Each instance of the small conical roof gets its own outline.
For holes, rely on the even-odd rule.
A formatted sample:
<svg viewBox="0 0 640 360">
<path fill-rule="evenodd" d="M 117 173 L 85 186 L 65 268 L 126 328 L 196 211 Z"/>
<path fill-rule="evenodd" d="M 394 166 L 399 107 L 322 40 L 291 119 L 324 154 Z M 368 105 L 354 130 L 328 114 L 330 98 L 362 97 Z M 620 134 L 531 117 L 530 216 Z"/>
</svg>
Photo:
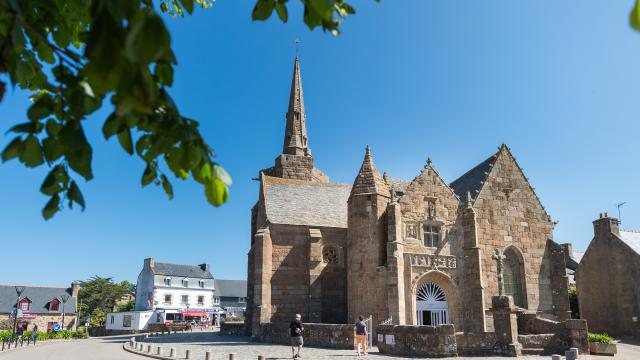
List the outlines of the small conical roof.
<svg viewBox="0 0 640 360">
<path fill-rule="evenodd" d="M 374 163 L 370 148 L 367 144 L 364 159 L 359 172 L 355 180 L 351 193 L 351 195 L 360 194 L 377 194 L 390 197 L 390 191 L 388 186 L 378 171 Z"/>
</svg>

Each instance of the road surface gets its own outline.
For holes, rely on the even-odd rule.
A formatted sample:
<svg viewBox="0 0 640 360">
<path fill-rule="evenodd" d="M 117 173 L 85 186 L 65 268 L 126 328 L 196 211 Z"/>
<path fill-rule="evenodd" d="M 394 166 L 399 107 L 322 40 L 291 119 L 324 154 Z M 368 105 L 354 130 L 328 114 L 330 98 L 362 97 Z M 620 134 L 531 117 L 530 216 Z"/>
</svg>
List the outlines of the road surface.
<svg viewBox="0 0 640 360">
<path fill-rule="evenodd" d="M 130 338 L 126 336 L 119 336 L 117 337 L 93 338 L 85 340 L 65 341 L 56 341 L 40 342 L 36 345 L 9 351 L 0 354 L 0 360 L 143 360 L 148 358 L 126 352 L 122 348 L 122 344 Z"/>
</svg>

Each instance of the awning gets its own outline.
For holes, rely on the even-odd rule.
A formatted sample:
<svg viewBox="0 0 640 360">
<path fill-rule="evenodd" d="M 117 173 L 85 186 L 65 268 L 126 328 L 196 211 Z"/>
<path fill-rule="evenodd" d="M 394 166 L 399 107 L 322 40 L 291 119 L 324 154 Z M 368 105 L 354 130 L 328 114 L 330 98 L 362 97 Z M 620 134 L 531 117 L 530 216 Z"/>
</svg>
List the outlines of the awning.
<svg viewBox="0 0 640 360">
<path fill-rule="evenodd" d="M 184 311 L 179 313 L 180 315 L 185 316 L 200 317 L 204 317 L 208 315 L 206 312 L 188 311 Z"/>
</svg>

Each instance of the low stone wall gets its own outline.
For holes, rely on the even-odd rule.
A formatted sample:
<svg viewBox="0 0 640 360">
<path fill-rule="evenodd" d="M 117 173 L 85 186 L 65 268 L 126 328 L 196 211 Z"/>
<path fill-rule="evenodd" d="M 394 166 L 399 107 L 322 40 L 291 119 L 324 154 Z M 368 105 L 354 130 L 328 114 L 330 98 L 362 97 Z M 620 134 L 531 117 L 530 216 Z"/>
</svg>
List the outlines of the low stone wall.
<svg viewBox="0 0 640 360">
<path fill-rule="evenodd" d="M 529 313 L 519 312 L 517 315 L 518 326 L 518 330 L 519 334 L 548 334 L 557 333 L 561 332 L 564 328 L 563 322 L 554 321 L 549 319 L 540 318 L 536 313 Z"/>
<path fill-rule="evenodd" d="M 331 324 L 303 323 L 304 331 L 303 335 L 305 346 L 333 348 L 340 349 L 353 349 L 354 343 L 354 326 L 349 324 Z M 260 328 L 261 333 L 258 339 L 259 342 L 283 344 L 290 345 L 289 327 L 289 323 L 269 323 L 267 324 L 262 324 Z"/>
<path fill-rule="evenodd" d="M 380 352 L 383 353 L 397 355 L 406 355 L 414 357 L 454 357 L 458 354 L 454 325 L 426 326 L 378 325 L 377 330 L 377 345 Z"/>
<path fill-rule="evenodd" d="M 220 336 L 246 336 L 246 328 L 244 322 L 222 322 L 220 329 Z"/>
<path fill-rule="evenodd" d="M 587 333 L 588 333 L 587 321 L 582 319 L 568 319 L 563 322 L 568 340 L 569 347 L 573 347 L 578 348 L 581 354 L 589 354 L 589 345 Z"/>
<path fill-rule="evenodd" d="M 465 356 L 497 356 L 502 355 L 501 350 L 497 345 L 497 340 L 494 332 L 489 332 L 485 333 L 456 333 L 456 340 L 459 354 Z"/>
</svg>

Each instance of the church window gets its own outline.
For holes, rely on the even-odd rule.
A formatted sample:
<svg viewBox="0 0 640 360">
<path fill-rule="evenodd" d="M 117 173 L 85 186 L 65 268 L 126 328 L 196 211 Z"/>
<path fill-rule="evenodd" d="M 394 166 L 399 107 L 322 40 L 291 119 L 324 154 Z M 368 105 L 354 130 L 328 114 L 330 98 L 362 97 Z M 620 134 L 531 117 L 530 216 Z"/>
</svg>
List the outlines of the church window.
<svg viewBox="0 0 640 360">
<path fill-rule="evenodd" d="M 423 243 L 425 247 L 439 247 L 440 245 L 441 234 L 441 230 L 440 226 L 424 225 L 424 234 Z"/>
<path fill-rule="evenodd" d="M 514 305 L 524 308 L 526 307 L 524 296 L 523 285 L 522 279 L 523 277 L 523 272 L 522 265 L 516 252 L 511 249 L 509 249 L 504 253 L 505 257 L 504 280 L 505 293 L 513 297 Z"/>
<path fill-rule="evenodd" d="M 323 257 L 323 261 L 328 264 L 337 264 L 338 262 L 338 253 L 336 248 L 331 246 L 325 246 L 323 249 L 322 255 Z"/>
</svg>

